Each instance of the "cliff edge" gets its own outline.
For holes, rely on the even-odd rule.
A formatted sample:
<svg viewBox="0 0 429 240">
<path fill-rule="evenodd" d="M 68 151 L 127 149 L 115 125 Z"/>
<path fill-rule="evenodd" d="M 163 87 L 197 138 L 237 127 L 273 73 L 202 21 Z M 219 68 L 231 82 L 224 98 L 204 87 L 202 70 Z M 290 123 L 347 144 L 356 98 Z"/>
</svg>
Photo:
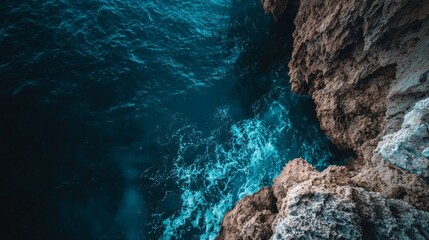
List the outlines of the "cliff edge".
<svg viewBox="0 0 429 240">
<path fill-rule="evenodd" d="M 294 49 L 289 66 L 293 92 L 310 95 L 314 101 L 322 129 L 340 149 L 355 151 L 356 156 L 349 160 L 346 166 L 332 166 L 319 173 L 302 159 L 296 159 L 288 163 L 273 185 L 239 201 L 235 207 L 225 215 L 218 239 L 429 239 L 429 1 L 411 0 L 353 0 L 340 3 L 334 0 L 311 0 L 300 2 L 295 20 Z M 278 18 L 291 3 L 283 0 L 262 0 L 265 10 Z M 294 7 L 298 1 L 291 1 Z"/>
</svg>

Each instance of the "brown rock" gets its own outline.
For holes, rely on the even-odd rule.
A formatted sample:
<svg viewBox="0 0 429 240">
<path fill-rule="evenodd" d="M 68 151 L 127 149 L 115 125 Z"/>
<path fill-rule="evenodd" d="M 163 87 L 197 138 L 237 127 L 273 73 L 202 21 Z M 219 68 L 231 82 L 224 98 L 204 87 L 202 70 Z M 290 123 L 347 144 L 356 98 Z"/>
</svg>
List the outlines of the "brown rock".
<svg viewBox="0 0 429 240">
<path fill-rule="evenodd" d="M 429 145 L 427 110 L 425 106 L 429 93 L 429 1 L 413 0 L 354 0 L 339 2 L 335 0 L 310 0 L 301 2 L 295 21 L 294 49 L 289 66 L 293 91 L 311 95 L 316 105 L 317 114 L 322 128 L 338 147 L 355 151 L 357 156 L 344 167 L 332 166 L 320 173 L 302 159 L 291 161 L 274 181 L 273 186 L 243 199 L 224 218 L 220 235 L 221 239 L 406 239 L 429 239 L 429 188 L 426 177 L 428 170 Z M 287 1 L 273 0 L 263 0 L 265 10 L 278 17 L 288 5 Z"/>
<path fill-rule="evenodd" d="M 297 13 L 300 2 L 299 0 L 261 0 L 265 13 L 270 14 L 272 15 L 275 21 L 283 14 L 291 14 L 295 15 Z"/>
<path fill-rule="evenodd" d="M 340 4 L 336 1 L 302 1 L 295 22 L 298 28 L 294 33 L 294 50 L 289 64 L 292 88 L 295 92 L 309 93 L 315 101 L 317 114 L 323 129 L 336 145 L 345 149 L 352 149 L 366 158 L 372 157 L 373 145 L 366 149 L 361 147 L 371 140 L 396 130 L 400 125 L 404 115 L 417 101 L 429 96 L 429 83 L 426 79 L 429 71 L 429 32 L 429 1 L 405 0 L 398 1 L 388 0 L 362 1 L 355 0 Z"/>
<path fill-rule="evenodd" d="M 264 189 L 253 195 L 243 198 L 234 209 L 227 213 L 224 219 L 219 239 L 358 239 L 427 239 L 429 235 L 429 211 L 419 210 L 405 201 L 388 197 L 383 193 L 370 191 L 359 186 L 359 182 L 355 182 L 351 176 L 351 172 L 344 167 L 332 166 L 320 173 L 302 159 L 296 159 L 287 164 L 282 172 L 274 181 L 273 187 Z M 402 196 L 407 193 L 396 184 L 396 189 L 389 189 L 392 195 L 396 194 Z"/>
<path fill-rule="evenodd" d="M 272 234 L 271 226 L 277 213 L 276 203 L 277 199 L 275 198 L 271 188 L 264 188 L 251 196 L 247 196 L 238 202 L 234 209 L 229 212 L 225 215 L 220 233 L 217 239 L 221 240 L 258 239 L 268 239 Z"/>
</svg>

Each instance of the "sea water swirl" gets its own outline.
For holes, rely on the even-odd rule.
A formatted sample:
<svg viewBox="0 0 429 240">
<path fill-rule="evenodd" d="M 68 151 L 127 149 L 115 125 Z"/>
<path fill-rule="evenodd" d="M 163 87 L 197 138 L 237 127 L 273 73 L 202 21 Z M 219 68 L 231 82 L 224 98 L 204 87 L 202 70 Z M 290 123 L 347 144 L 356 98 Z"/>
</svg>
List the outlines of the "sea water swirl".
<svg viewBox="0 0 429 240">
<path fill-rule="evenodd" d="M 12 223 L 22 227 L 15 232 L 24 238 L 69 239 L 215 239 L 219 230 L 223 216 L 241 198 L 269 185 L 289 160 L 301 156 L 320 169 L 337 162 L 338 153 L 320 129 L 314 111 L 315 107 L 309 97 L 295 95 L 290 92 L 287 64 L 292 50 L 293 16 L 275 23 L 263 12 L 259 1 L 237 0 L 111 0 L 31 0 L 23 2 L 6 0 L 0 5 L 0 49 L 2 53 L 0 60 L 0 102 L 2 109 L 8 113 L 2 119 L 1 131 L 9 137 L 0 146 L 0 152 L 6 169 L 17 169 L 15 174 L 6 171 L 2 175 L 14 184 L 11 203 L 17 211 L 14 215 L 25 216 Z M 19 200 L 26 191 L 34 193 L 24 202 Z"/>
</svg>

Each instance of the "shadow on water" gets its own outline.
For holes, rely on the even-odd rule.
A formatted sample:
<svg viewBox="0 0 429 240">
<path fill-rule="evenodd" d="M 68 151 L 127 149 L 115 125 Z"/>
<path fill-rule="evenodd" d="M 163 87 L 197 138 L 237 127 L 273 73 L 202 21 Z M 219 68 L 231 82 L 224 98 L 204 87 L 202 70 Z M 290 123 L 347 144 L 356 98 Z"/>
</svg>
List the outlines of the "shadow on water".
<svg viewBox="0 0 429 240">
<path fill-rule="evenodd" d="M 1 213 L 7 220 L 2 222 L 2 239 L 94 239 L 94 236 L 117 236 L 116 239 L 123 237 L 122 230 L 115 220 L 126 180 L 116 160 L 107 150 L 127 145 L 135 140 L 137 132 L 141 132 L 140 126 L 131 120 L 121 119 L 120 115 L 108 117 L 120 119 L 116 123 L 96 124 L 101 121 L 99 113 L 109 105 L 113 105 L 118 99 L 114 84 L 94 81 L 91 76 L 100 61 L 91 57 L 78 55 L 76 47 L 63 34 L 58 34 L 48 26 L 44 25 L 47 20 L 55 22 L 60 15 L 67 7 L 53 4 L 49 12 L 42 12 L 42 4 L 35 1 L 23 4 L 6 0 L 0 8 L 0 15 L 6 19 L 0 22 L 2 31 L 0 35 L 0 74 L 2 79 L 0 83 L 0 147 L 2 195 Z M 47 19 L 37 14 L 52 17 Z"/>
<path fill-rule="evenodd" d="M 292 15 L 283 17 L 279 22 L 275 23 L 270 16 L 265 15 L 258 2 L 247 2 L 235 0 L 232 4 L 232 10 L 230 25 L 227 34 L 228 38 L 231 39 L 229 47 L 232 48 L 236 47 L 240 48 L 242 52 L 235 64 L 235 73 L 237 80 L 235 88 L 236 94 L 240 99 L 243 108 L 249 113 L 251 113 L 253 104 L 263 96 L 268 93 L 271 88 L 272 82 L 268 74 L 279 62 L 286 65 L 293 49 L 293 42 L 292 33 L 295 27 L 293 23 L 294 16 Z"/>
<path fill-rule="evenodd" d="M 229 44 L 229 48 L 240 47 L 242 52 L 235 65 L 234 72 L 237 80 L 235 86 L 235 96 L 238 97 L 242 107 L 249 116 L 255 113 L 255 104 L 265 95 L 270 93 L 271 100 L 279 100 L 279 95 L 285 94 L 287 99 L 283 99 L 286 103 L 289 111 L 295 113 L 288 116 L 290 121 L 297 133 L 306 132 L 308 127 L 320 125 L 315 112 L 316 106 L 310 97 L 296 95 L 291 93 L 287 65 L 293 52 L 293 39 L 292 34 L 295 29 L 294 20 L 296 13 L 295 11 L 290 11 L 279 17 L 278 21 L 274 22 L 272 18 L 265 15 L 259 4 L 237 0 L 234 0 L 232 4 L 232 11 L 230 25 L 227 35 L 230 40 Z M 323 165 L 314 164 L 318 170 L 323 170 L 326 166 L 334 164 L 342 165 L 349 156 L 353 155 L 352 151 L 341 152 L 334 144 L 327 140 L 327 151 L 332 153 L 331 157 L 327 158 Z M 283 92 L 271 91 L 273 87 L 273 77 L 278 79 L 284 87 Z M 318 130 L 317 133 L 319 138 L 326 138 L 322 131 Z M 308 161 L 312 163 L 316 163 L 317 159 L 309 158 Z M 270 185 L 271 179 L 267 179 L 266 185 Z M 305 155 L 297 155 L 296 157 L 305 157 Z M 273 75 L 272 72 L 278 72 Z"/>
</svg>

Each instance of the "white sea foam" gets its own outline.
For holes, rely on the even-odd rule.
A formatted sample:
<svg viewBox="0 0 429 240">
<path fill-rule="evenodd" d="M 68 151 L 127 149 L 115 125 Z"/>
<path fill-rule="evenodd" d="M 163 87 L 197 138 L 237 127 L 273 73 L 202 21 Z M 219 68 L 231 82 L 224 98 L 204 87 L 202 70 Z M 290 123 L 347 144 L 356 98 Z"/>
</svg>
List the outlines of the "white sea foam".
<svg viewBox="0 0 429 240">
<path fill-rule="evenodd" d="M 168 239 L 175 238 L 180 234 L 184 233 L 189 225 L 205 232 L 199 239 L 214 239 L 219 229 L 222 218 L 226 211 L 232 207 L 234 202 L 244 196 L 256 192 L 266 180 L 274 177 L 278 172 L 284 163 L 277 147 L 284 132 L 292 126 L 289 121 L 287 109 L 274 100 L 261 114 L 257 114 L 254 118 L 234 123 L 229 122 L 228 107 L 220 108 L 213 116 L 219 119 L 220 127 L 207 135 L 205 135 L 194 126 L 189 125 L 177 130 L 173 137 L 179 146 L 174 163 L 175 168 L 169 177 L 175 180 L 181 191 L 181 210 L 164 221 L 165 229 L 163 238 Z M 218 139 L 222 127 L 228 127 L 229 137 L 224 143 Z M 203 149 L 199 154 L 193 155 L 186 154 L 196 149 Z"/>
</svg>

